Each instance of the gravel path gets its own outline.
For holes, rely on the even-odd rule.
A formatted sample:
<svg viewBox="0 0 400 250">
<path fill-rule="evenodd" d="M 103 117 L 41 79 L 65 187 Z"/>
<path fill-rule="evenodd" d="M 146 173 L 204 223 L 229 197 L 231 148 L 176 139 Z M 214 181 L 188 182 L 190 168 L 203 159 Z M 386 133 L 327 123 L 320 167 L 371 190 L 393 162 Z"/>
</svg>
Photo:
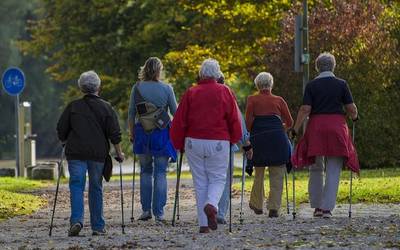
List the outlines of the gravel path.
<svg viewBox="0 0 400 250">
<path fill-rule="evenodd" d="M 33 215 L 14 218 L 0 223 L 0 249 L 163 249 L 167 248 L 176 249 L 276 249 L 301 248 L 305 249 L 314 248 L 349 249 L 400 249 L 400 204 L 378 205 L 357 204 L 353 206 L 353 219 L 347 218 L 348 205 L 339 205 L 335 211 L 332 220 L 311 218 L 312 211 L 306 203 L 299 208 L 297 217 L 294 222 L 291 215 L 283 214 L 280 218 L 270 219 L 265 215 L 254 215 L 248 208 L 248 194 L 246 197 L 244 207 L 244 225 L 239 224 L 239 206 L 240 198 L 239 194 L 234 194 L 233 213 L 233 233 L 228 233 L 228 226 L 220 226 L 217 231 L 204 235 L 199 234 L 197 225 L 194 198 L 190 180 L 183 180 L 181 196 L 181 216 L 176 227 L 172 227 L 169 220 L 167 225 L 157 223 L 153 221 L 144 222 L 138 221 L 130 222 L 130 208 L 131 196 L 129 183 L 125 183 L 125 209 L 126 235 L 121 235 L 120 195 L 117 183 L 105 184 L 105 213 L 108 235 L 104 237 L 92 237 L 90 229 L 87 222 L 81 234 L 85 236 L 70 238 L 66 236 L 69 224 L 69 193 L 66 184 L 61 187 L 52 238 L 48 236 L 48 229 L 50 217 L 50 205 L 44 207 Z M 166 218 L 170 219 L 172 215 L 174 189 L 171 181 L 168 195 L 169 199 L 166 208 Z M 34 192 L 52 203 L 54 188 Z M 135 218 L 139 216 L 140 211 L 139 200 L 135 198 Z M 85 221 L 89 221 L 87 212 Z M 135 196 L 139 198 L 138 191 Z"/>
</svg>

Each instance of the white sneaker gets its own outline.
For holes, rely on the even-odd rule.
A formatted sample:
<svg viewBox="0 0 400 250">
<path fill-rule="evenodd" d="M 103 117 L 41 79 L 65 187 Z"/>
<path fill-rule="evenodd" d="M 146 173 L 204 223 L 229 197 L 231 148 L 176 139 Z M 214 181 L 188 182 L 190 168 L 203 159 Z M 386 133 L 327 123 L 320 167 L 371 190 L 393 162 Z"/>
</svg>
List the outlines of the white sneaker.
<svg viewBox="0 0 400 250">
<path fill-rule="evenodd" d="M 327 210 L 324 210 L 323 213 L 323 218 L 327 218 L 328 219 L 332 217 L 332 215 L 331 211 Z"/>
<path fill-rule="evenodd" d="M 139 220 L 146 221 L 152 218 L 152 215 L 150 211 L 143 211 L 143 213 L 141 215 L 138 219 Z"/>
<path fill-rule="evenodd" d="M 166 223 L 166 221 L 164 217 L 165 216 L 155 216 L 155 221 L 158 222 L 162 223 Z"/>
</svg>

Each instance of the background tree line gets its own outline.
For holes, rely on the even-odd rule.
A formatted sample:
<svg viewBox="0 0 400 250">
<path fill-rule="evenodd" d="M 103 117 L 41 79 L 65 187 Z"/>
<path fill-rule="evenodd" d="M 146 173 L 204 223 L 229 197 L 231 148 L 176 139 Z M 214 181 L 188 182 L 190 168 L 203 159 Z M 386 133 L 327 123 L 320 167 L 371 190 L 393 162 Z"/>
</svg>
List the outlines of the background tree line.
<svg viewBox="0 0 400 250">
<path fill-rule="evenodd" d="M 60 93 L 64 103 L 79 96 L 76 80 L 81 72 L 92 69 L 100 73 L 102 80 L 102 96 L 116 106 L 122 121 L 125 121 L 131 86 L 137 79 L 138 70 L 148 56 L 157 56 L 163 59 L 166 70 L 165 80 L 172 84 L 179 97 L 185 89 L 195 83 L 199 63 L 208 56 L 219 60 L 228 83 L 236 92 L 242 112 L 245 106 L 246 97 L 256 91 L 252 81 L 259 71 L 271 71 L 275 79 L 275 93 L 284 97 L 288 102 L 294 116 L 301 102 L 301 76 L 293 72 L 293 31 L 294 15 L 301 10 L 300 2 L 287 0 L 259 1 L 229 0 L 220 1 L 206 0 L 93 0 L 87 1 L 37 0 L 34 13 L 27 18 L 28 36 L 20 37 L 19 47 L 24 54 L 33 57 L 45 65 L 47 73 L 56 84 L 47 82 L 45 87 L 61 86 L 67 90 Z M 359 108 L 361 119 L 357 128 L 357 146 L 364 166 L 397 165 L 400 160 L 399 134 L 395 132 L 400 122 L 399 108 L 400 84 L 399 62 L 400 16 L 400 3 L 395 1 L 365 0 L 327 1 L 310 1 L 310 26 L 311 76 L 315 76 L 312 63 L 319 52 L 331 51 L 337 58 L 337 75 L 348 80 Z M 53 105 L 52 109 L 57 110 L 59 106 Z M 55 114 L 51 119 L 58 120 Z"/>
</svg>

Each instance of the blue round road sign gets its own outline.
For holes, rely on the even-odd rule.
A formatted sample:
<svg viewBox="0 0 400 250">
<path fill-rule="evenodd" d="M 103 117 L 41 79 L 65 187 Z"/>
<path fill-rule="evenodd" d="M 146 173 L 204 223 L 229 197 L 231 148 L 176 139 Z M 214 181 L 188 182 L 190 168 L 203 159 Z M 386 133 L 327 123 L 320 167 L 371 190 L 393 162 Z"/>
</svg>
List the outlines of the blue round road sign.
<svg viewBox="0 0 400 250">
<path fill-rule="evenodd" d="M 3 73 L 2 80 L 3 89 L 10 95 L 16 95 L 20 94 L 23 90 L 25 86 L 25 77 L 23 71 L 18 68 L 14 67 L 10 67 L 12 68 L 9 68 Z"/>
</svg>

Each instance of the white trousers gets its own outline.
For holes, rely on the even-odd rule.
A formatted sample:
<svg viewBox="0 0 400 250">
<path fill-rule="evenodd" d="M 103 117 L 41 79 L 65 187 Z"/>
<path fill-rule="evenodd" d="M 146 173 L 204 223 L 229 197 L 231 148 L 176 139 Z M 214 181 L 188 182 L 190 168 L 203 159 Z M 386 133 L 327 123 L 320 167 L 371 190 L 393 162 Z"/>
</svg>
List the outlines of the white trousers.
<svg viewBox="0 0 400 250">
<path fill-rule="evenodd" d="M 344 157 L 330 157 L 318 156 L 314 165 L 310 166 L 309 172 L 310 172 L 309 182 L 308 189 L 310 197 L 310 203 L 312 208 L 319 208 L 323 210 L 327 210 L 331 211 L 335 208 L 341 170 L 343 166 Z M 325 162 L 326 163 L 325 180 L 324 184 L 324 172 Z"/>
<path fill-rule="evenodd" d="M 226 181 L 227 170 L 229 162 L 229 141 L 219 140 L 214 140 L 196 139 L 188 137 L 185 142 L 185 151 L 191 171 L 196 195 L 198 221 L 200 226 L 208 226 L 207 216 L 204 212 L 204 208 L 208 203 L 218 209 L 218 204 L 222 195 Z"/>
</svg>

